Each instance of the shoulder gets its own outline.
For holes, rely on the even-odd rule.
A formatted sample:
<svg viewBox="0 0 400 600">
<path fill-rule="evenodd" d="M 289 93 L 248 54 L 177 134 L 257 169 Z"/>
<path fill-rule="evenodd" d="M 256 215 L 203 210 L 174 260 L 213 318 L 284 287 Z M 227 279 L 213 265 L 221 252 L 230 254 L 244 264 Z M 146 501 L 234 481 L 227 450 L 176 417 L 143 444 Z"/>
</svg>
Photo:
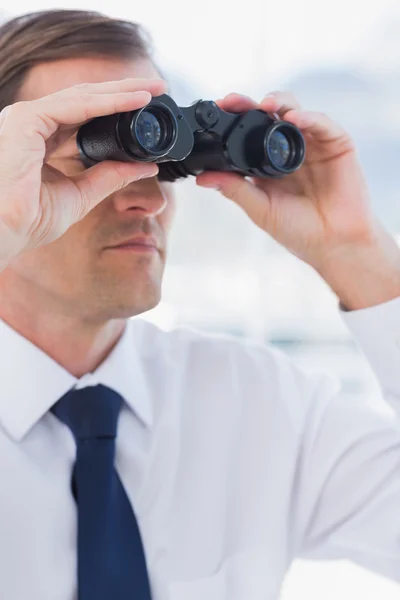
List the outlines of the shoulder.
<svg viewBox="0 0 400 600">
<path fill-rule="evenodd" d="M 252 364 L 254 368 L 270 369 L 274 370 L 290 366 L 291 360 L 283 353 L 269 345 L 255 342 L 249 339 L 236 337 L 232 334 L 209 332 L 186 326 L 177 327 L 170 330 L 166 330 L 146 320 L 137 318 L 132 320 L 131 324 L 136 340 L 140 341 L 140 353 L 145 357 L 174 357 L 174 359 L 187 357 L 191 359 L 192 364 L 205 369 L 221 367 L 225 364 L 240 363 L 246 362 L 248 367 Z"/>
<path fill-rule="evenodd" d="M 256 410 L 271 410 L 271 404 L 280 405 L 280 409 L 286 409 L 287 414 L 296 429 L 301 428 L 309 410 L 322 409 L 325 405 L 325 400 L 339 390 L 338 381 L 323 373 L 311 373 L 301 368 L 286 354 L 270 345 L 223 333 L 210 333 L 187 327 L 180 327 L 167 331 L 143 319 L 134 319 L 133 323 L 140 342 L 140 351 L 144 359 L 171 368 L 182 377 L 198 382 L 203 386 L 217 386 L 229 393 L 239 394 L 244 401 L 252 403 Z"/>
</svg>

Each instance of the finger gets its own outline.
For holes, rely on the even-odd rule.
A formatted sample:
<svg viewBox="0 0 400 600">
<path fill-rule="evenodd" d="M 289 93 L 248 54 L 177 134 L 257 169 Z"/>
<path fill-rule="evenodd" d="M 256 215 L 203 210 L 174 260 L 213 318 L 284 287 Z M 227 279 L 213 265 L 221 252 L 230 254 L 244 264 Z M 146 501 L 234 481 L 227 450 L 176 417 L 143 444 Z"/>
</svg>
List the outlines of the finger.
<svg viewBox="0 0 400 600">
<path fill-rule="evenodd" d="M 126 163 L 114 161 L 103 161 L 80 174 L 70 178 L 75 184 L 80 194 L 82 201 L 77 218 L 78 220 L 82 218 L 93 208 L 105 198 L 133 182 L 146 177 L 153 177 L 157 175 L 158 171 L 158 165 L 138 162 L 134 163 Z"/>
<path fill-rule="evenodd" d="M 299 110 L 302 108 L 299 101 L 297 99 L 291 92 L 285 91 L 276 91 L 278 92 L 273 92 L 264 97 L 260 104 L 260 108 L 267 112 L 271 112 L 276 113 L 282 119 L 285 114 L 289 111 L 294 109 Z"/>
<path fill-rule="evenodd" d="M 32 138 L 35 133 L 40 135 L 46 140 L 55 133 L 61 124 L 76 127 L 88 120 L 97 117 L 141 108 L 150 102 L 151 94 L 145 90 L 137 92 L 125 92 L 110 94 L 82 94 L 78 96 L 61 96 L 56 100 L 50 97 L 30 102 L 18 102 L 10 106 L 5 116 L 2 128 L 2 133 L 9 135 L 15 140 L 16 136 L 27 141 Z M 28 149 L 25 142 L 23 147 Z"/>
<path fill-rule="evenodd" d="M 7 106 L 3 108 L 3 109 L 0 113 L 0 129 L 4 121 L 6 116 L 9 109 L 9 106 Z"/>
<path fill-rule="evenodd" d="M 315 139 L 321 142 L 328 142 L 335 141 L 341 138 L 346 139 L 351 146 L 352 143 L 350 137 L 346 131 L 340 125 L 323 113 L 307 111 L 303 111 L 291 110 L 284 117 L 285 121 L 289 122 L 297 127 L 304 133 L 312 134 Z"/>
<path fill-rule="evenodd" d="M 241 176 L 230 173 L 215 172 L 207 171 L 197 177 L 197 185 L 218 190 L 222 195 L 229 199 L 242 208 L 253 221 L 260 227 L 266 230 L 269 212 L 269 201 L 267 193 L 259 189 L 251 182 Z"/>
<path fill-rule="evenodd" d="M 154 96 L 160 95 L 165 92 L 167 88 L 167 83 L 161 79 L 127 78 L 122 80 L 96 83 L 84 83 L 73 86 L 43 97 L 35 101 L 14 103 L 12 106 L 5 107 L 1 113 L 2 122 L 9 111 L 13 106 L 13 113 L 17 110 L 21 112 L 21 116 L 32 107 L 34 112 L 38 102 L 40 107 L 52 105 L 64 101 L 63 105 L 71 101 L 71 96 L 75 101 L 87 103 L 92 100 L 92 96 L 96 94 L 100 95 L 109 94 L 127 94 L 126 98 L 129 98 L 129 92 L 135 93 L 145 91 Z M 81 119 L 73 122 L 79 123 L 88 119 Z M 102 114 L 97 115 L 102 117 Z"/>
<path fill-rule="evenodd" d="M 84 94 L 77 96 L 66 96 L 57 102 L 49 101 L 43 103 L 41 117 L 50 120 L 50 135 L 58 129 L 60 124 L 71 126 L 78 126 L 87 121 L 93 118 L 141 108 L 150 102 L 152 98 L 151 94 L 147 91 L 136 91 L 134 92 L 126 92 L 95 94 Z"/>
<path fill-rule="evenodd" d="M 216 101 L 216 104 L 223 110 L 227 112 L 245 112 L 249 110 L 257 108 L 257 104 L 254 100 L 247 96 L 235 93 L 231 93 L 224 98 Z"/>
<path fill-rule="evenodd" d="M 167 83 L 164 79 L 154 78 L 150 79 L 144 78 L 127 78 L 125 79 L 94 83 L 83 83 L 60 90 L 50 95 L 53 96 L 60 95 L 79 94 L 83 92 L 88 93 L 96 93 L 100 94 L 109 93 L 142 91 L 148 91 L 153 95 L 164 93 L 167 89 Z"/>
</svg>

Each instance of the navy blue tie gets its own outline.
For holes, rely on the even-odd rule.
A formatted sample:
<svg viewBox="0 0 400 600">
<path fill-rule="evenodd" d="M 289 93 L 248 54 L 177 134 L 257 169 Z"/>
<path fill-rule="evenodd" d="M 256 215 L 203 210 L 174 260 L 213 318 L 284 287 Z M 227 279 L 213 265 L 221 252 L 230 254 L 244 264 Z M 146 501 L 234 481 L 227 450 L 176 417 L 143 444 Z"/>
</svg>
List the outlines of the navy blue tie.
<svg viewBox="0 0 400 600">
<path fill-rule="evenodd" d="M 76 459 L 72 476 L 72 485 L 78 511 L 78 600 L 150 600 L 151 596 L 146 561 L 138 524 L 133 510 L 114 465 L 117 424 L 123 397 L 111 389 L 102 385 L 70 390 L 50 409 L 73 433 L 77 446 Z"/>
</svg>

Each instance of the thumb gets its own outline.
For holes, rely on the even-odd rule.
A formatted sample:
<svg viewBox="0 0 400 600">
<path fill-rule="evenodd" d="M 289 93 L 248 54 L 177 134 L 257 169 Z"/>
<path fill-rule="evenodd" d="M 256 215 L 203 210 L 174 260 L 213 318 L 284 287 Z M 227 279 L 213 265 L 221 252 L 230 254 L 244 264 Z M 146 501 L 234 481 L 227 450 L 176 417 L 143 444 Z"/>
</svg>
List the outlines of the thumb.
<svg viewBox="0 0 400 600">
<path fill-rule="evenodd" d="M 269 221 L 270 205 L 270 200 L 267 193 L 242 176 L 230 173 L 219 173 L 207 171 L 197 177 L 197 184 L 201 187 L 209 188 L 218 190 L 221 194 L 231 200 L 236 204 L 241 207 L 244 211 L 256 225 L 265 231 Z"/>
<path fill-rule="evenodd" d="M 143 178 L 156 176 L 159 170 L 158 166 L 153 163 L 136 162 L 132 163 L 112 161 L 104 161 L 91 167 L 84 172 L 71 178 L 74 182 L 81 196 L 81 210 L 82 214 L 77 215 L 78 219 L 82 218 L 91 210 L 104 199 L 113 193 L 125 187 L 131 183 Z"/>
</svg>

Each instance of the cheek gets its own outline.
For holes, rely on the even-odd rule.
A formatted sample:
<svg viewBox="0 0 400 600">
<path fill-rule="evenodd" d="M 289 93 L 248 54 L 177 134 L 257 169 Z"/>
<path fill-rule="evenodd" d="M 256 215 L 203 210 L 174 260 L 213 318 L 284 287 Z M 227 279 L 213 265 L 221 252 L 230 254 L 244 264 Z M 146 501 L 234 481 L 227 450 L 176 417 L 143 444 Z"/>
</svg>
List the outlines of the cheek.
<svg viewBox="0 0 400 600">
<path fill-rule="evenodd" d="M 91 238 L 92 226 L 89 214 L 87 216 L 70 227 L 63 235 L 53 242 L 37 249 L 42 251 L 42 258 L 46 259 L 46 264 L 53 270 L 57 270 L 62 277 L 63 273 L 70 275 L 75 272 L 84 271 L 91 259 L 91 251 L 89 243 Z"/>
<path fill-rule="evenodd" d="M 61 237 L 54 242 L 34 249 L 22 254 L 12 267 L 16 274 L 38 287 L 42 287 L 55 290 L 63 288 L 71 278 L 71 273 L 75 274 L 77 269 L 77 265 L 71 264 L 70 245 L 63 243 Z"/>
<path fill-rule="evenodd" d="M 164 191 L 167 198 L 167 203 L 164 210 L 159 217 L 159 220 L 164 230 L 167 232 L 170 230 L 176 211 L 176 199 L 175 195 L 171 189 L 166 190 L 168 191 Z"/>
</svg>

